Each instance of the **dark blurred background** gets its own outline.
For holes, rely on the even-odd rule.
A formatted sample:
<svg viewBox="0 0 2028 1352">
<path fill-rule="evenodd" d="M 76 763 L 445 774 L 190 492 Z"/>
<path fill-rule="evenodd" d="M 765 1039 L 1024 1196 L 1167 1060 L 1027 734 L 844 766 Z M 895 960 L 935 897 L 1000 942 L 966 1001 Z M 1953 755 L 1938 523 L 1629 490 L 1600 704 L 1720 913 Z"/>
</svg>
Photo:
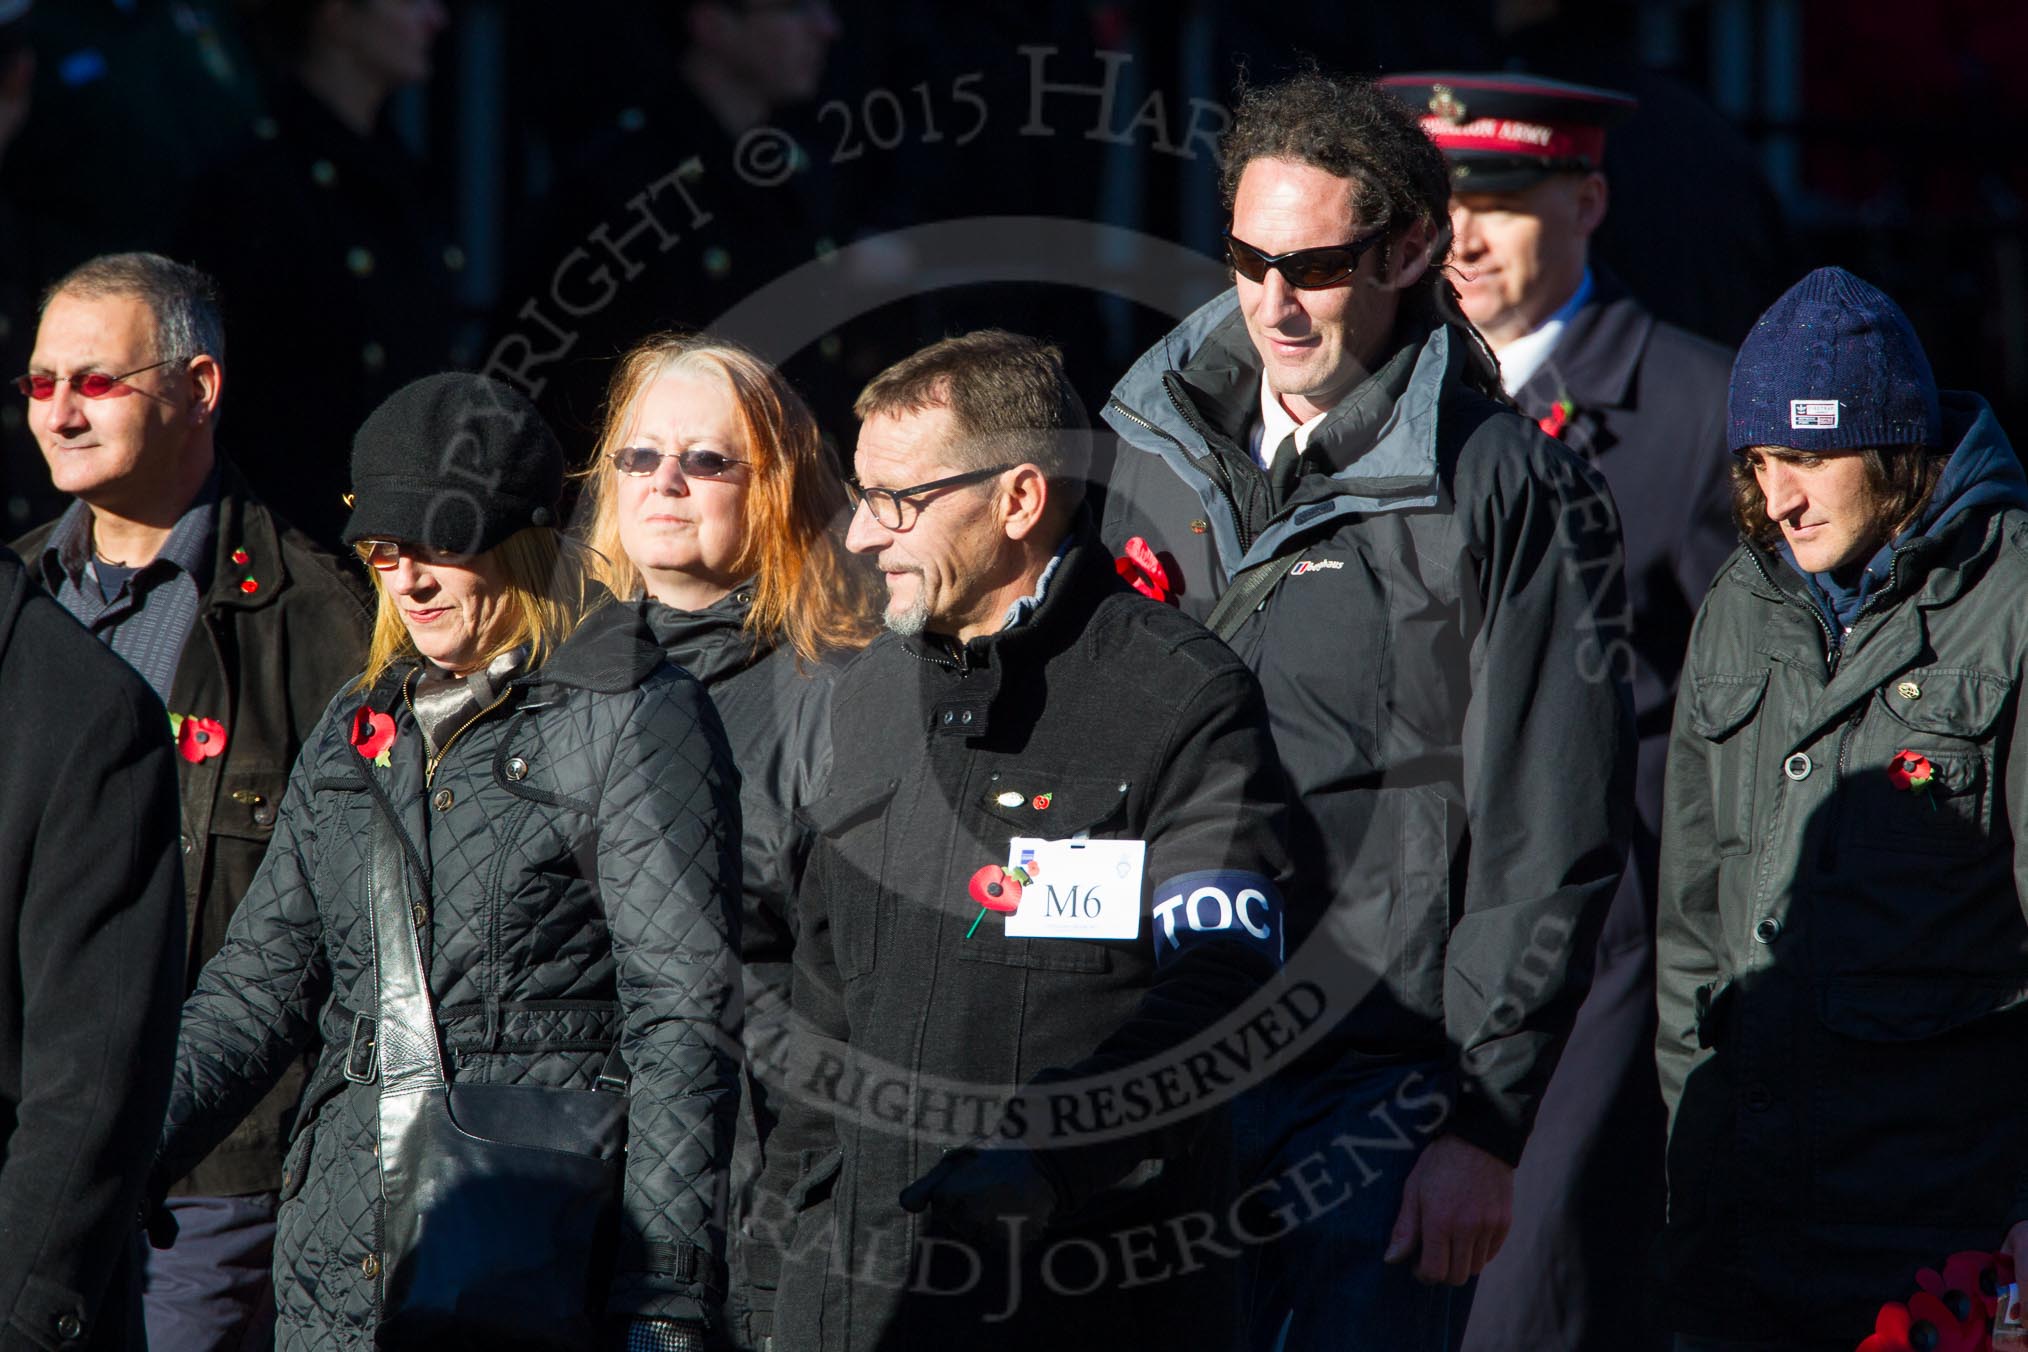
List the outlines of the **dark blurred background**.
<svg viewBox="0 0 2028 1352">
<path fill-rule="evenodd" d="M 611 355 L 653 328 L 721 326 L 786 364 L 836 439 L 849 446 L 851 395 L 879 367 L 943 333 L 994 322 L 1058 341 L 1094 408 L 1131 358 L 1218 285 L 1215 140 L 1241 70 L 1262 81 L 1306 60 L 1351 71 L 1512 68 L 1619 87 L 1643 105 L 1610 143 L 1611 212 L 1597 251 L 1661 316 L 1734 344 L 1761 308 L 1808 267 L 1838 262 L 1885 286 L 1915 318 L 1943 384 L 1984 391 L 2018 435 L 2028 403 L 2028 302 L 2022 209 L 2028 85 L 2002 73 L 2028 43 L 2028 8 L 2013 0 L 1592 0 L 1253 1 L 931 0 L 0 0 L 0 348 L 13 373 L 26 368 L 41 287 L 92 253 L 146 247 L 199 263 L 221 279 L 229 323 L 223 445 L 285 513 L 326 537 L 337 530 L 350 432 L 380 398 L 411 377 L 448 366 L 485 368 L 534 392 L 576 456 L 589 453 Z M 0 526 L 10 536 L 58 510 L 13 393 L 0 411 Z M 1049 217 L 1079 228 L 991 227 L 999 217 Z"/>
</svg>

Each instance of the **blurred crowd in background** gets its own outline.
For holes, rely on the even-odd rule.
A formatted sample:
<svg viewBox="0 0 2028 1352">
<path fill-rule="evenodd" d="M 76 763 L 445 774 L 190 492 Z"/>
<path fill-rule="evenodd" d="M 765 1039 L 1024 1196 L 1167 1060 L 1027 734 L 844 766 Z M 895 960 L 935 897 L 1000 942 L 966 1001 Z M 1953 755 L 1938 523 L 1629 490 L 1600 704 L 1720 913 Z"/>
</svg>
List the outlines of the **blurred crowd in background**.
<svg viewBox="0 0 2028 1352">
<path fill-rule="evenodd" d="M 1213 0 L 977 0 L 579 0 L 565 7 L 506 0 L 3 0 L 0 35 L 0 352 L 24 369 L 40 288 L 94 253 L 145 248 L 198 264 L 221 279 L 236 380 L 223 442 L 282 513 L 333 542 L 352 428 L 405 380 L 442 368 L 489 369 L 534 393 L 574 456 L 587 453 L 612 355 L 655 328 L 712 326 L 775 280 L 793 278 L 734 330 L 789 369 L 834 439 L 849 433 L 848 400 L 870 374 L 934 337 L 991 322 L 1061 344 L 1077 386 L 1094 405 L 1132 356 L 1220 283 L 1213 146 L 1241 72 L 1267 80 L 1307 60 L 1350 72 L 1514 68 L 1626 90 L 1642 106 L 1613 136 L 1607 166 L 1615 200 L 1595 252 L 1659 316 L 1733 346 L 1765 305 L 1808 266 L 1836 261 L 1877 280 L 1905 302 L 1946 384 L 1990 390 L 2004 423 L 2028 410 L 2028 303 L 2020 162 L 1990 153 L 2028 123 L 2028 92 L 2002 66 L 2028 39 L 2028 11 L 2002 0 L 1900 6 L 1883 0 L 1438 0 L 1414 6 L 1298 0 L 1268 7 Z M 15 404 L 0 419 L 0 525 L 13 534 L 61 508 Z M 1089 223 L 1092 256 L 1038 267 L 1019 232 L 937 236 L 935 226 L 1013 216 Z M 1175 272 L 1173 299 L 1156 308 L 1128 279 Z M 1165 241 L 1205 256 L 1206 269 L 1182 277 Z"/>
</svg>

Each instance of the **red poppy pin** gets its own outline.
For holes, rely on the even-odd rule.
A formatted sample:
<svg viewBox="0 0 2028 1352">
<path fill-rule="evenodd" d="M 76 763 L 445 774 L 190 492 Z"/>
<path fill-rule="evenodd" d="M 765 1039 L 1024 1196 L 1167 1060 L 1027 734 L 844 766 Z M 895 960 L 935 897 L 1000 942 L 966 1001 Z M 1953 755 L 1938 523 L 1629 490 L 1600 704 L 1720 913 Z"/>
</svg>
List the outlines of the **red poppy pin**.
<svg viewBox="0 0 2028 1352">
<path fill-rule="evenodd" d="M 1856 1352 L 1977 1352 L 1988 1345 L 1983 1320 L 1972 1322 L 1957 1319 L 1937 1297 L 1927 1292 L 1917 1292 L 1906 1305 L 1886 1304 L 1878 1312 L 1875 1331 L 1858 1345 Z"/>
<path fill-rule="evenodd" d="M 179 753 L 186 761 L 195 764 L 222 754 L 227 745 L 227 730 L 218 720 L 180 714 L 172 712 L 169 717 L 172 734 Z"/>
<path fill-rule="evenodd" d="M 1023 888 L 1031 883 L 1040 871 L 1032 859 L 1009 871 L 998 865 L 989 864 L 975 871 L 969 882 L 969 894 L 982 906 L 979 916 L 974 920 L 965 937 L 969 940 L 989 910 L 1009 915 L 1018 909 Z"/>
<path fill-rule="evenodd" d="M 381 767 L 388 767 L 391 762 L 391 749 L 396 737 L 395 721 L 388 715 L 363 706 L 353 716 L 350 734 L 350 743 L 359 754 Z"/>
<path fill-rule="evenodd" d="M 1935 810 L 1935 801 L 1930 795 L 1935 779 L 1935 768 L 1929 759 L 1910 750 L 1904 749 L 1896 752 L 1887 769 L 1889 782 L 1897 791 L 1917 793 L 1927 799 L 1931 808 Z"/>
<path fill-rule="evenodd" d="M 1164 567 L 1144 537 L 1137 536 L 1129 539 L 1124 544 L 1121 556 L 1115 559 L 1115 569 L 1119 576 L 1141 594 L 1159 602 L 1169 602 L 1172 598 L 1169 578 Z"/>
<path fill-rule="evenodd" d="M 1561 398 L 1553 405 L 1548 413 L 1538 420 L 1538 426 L 1543 433 L 1551 438 L 1560 440 L 1575 412 L 1573 401 L 1567 398 Z"/>
<path fill-rule="evenodd" d="M 1879 1308 L 1874 1332 L 1859 1344 L 1856 1352 L 1990 1352 L 1989 1327 L 2002 1287 L 2012 1280 L 2011 1262 L 2001 1253 L 1963 1252 L 1950 1256 L 1941 1272 L 1925 1268 L 1917 1274 L 1918 1291 L 1904 1304 L 1890 1303 Z"/>
</svg>

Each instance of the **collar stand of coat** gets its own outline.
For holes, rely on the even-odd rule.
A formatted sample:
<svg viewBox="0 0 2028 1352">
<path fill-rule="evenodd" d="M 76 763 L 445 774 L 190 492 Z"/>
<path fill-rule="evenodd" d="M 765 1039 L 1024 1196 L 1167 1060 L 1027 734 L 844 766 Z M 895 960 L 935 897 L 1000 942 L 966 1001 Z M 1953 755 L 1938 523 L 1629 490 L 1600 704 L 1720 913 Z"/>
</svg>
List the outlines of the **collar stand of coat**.
<svg viewBox="0 0 2028 1352">
<path fill-rule="evenodd" d="M 592 584 L 590 608 L 579 625 L 540 666 L 515 674 L 506 684 L 512 688 L 548 683 L 608 694 L 633 690 L 668 659 L 635 607 L 619 603 L 602 587 Z M 368 702 L 377 708 L 385 708 L 398 698 L 399 687 L 423 663 L 414 660 L 394 663 L 378 684 Z"/>
<path fill-rule="evenodd" d="M 1008 626 L 961 644 L 949 636 L 928 633 L 899 640 L 928 667 L 947 673 L 957 683 L 934 679 L 924 683 L 927 727 L 932 731 L 982 737 L 988 733 L 992 714 L 1011 672 L 1019 672 L 1080 639 L 1099 603 L 1112 592 L 1126 590 L 1084 507 L 1080 509 L 1069 533 L 1045 571 L 1036 593 L 1010 608 Z M 1017 621 L 1015 611 L 1026 610 Z"/>
<path fill-rule="evenodd" d="M 756 582 L 751 578 L 740 580 L 727 595 L 701 610 L 676 609 L 644 594 L 632 604 L 655 641 L 682 667 L 707 685 L 751 667 L 779 646 L 780 636 L 755 633 L 746 626 L 755 598 Z"/>
</svg>

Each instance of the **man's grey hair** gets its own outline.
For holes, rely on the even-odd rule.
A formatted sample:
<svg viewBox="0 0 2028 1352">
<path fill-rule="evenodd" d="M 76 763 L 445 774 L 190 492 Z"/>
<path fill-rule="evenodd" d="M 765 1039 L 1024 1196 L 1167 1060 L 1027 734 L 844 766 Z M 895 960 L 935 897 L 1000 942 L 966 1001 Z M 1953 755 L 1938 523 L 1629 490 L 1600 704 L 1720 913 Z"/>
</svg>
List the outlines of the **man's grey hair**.
<svg viewBox="0 0 2028 1352">
<path fill-rule="evenodd" d="M 42 312 L 61 294 L 96 300 L 116 296 L 135 297 L 147 303 L 155 319 L 155 359 L 178 366 L 203 353 L 223 363 L 225 352 L 224 328 L 214 280 L 202 271 L 152 252 L 128 252 L 98 256 L 78 266 L 49 287 L 42 297 Z"/>
</svg>

